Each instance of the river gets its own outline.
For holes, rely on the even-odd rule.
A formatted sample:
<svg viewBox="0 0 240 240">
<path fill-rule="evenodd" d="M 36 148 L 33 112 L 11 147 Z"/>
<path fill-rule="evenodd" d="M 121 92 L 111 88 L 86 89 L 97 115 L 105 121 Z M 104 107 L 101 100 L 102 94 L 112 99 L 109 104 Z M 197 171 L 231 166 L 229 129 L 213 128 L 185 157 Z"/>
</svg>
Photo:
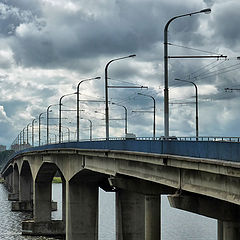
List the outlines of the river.
<svg viewBox="0 0 240 240">
<path fill-rule="evenodd" d="M 216 220 L 179 210 L 170 207 L 166 196 L 162 196 L 162 240 L 216 240 L 217 238 Z M 24 219 L 30 218 L 30 214 L 18 212 L 11 212 L 11 202 L 8 201 L 8 193 L 4 186 L 0 183 L 0 240 L 51 240 L 54 238 L 22 236 L 21 233 L 21 221 Z M 115 240 L 115 221 L 114 216 L 115 208 L 114 201 L 115 197 L 114 193 L 106 193 L 100 189 L 99 197 L 100 201 L 99 202 L 99 240 Z M 58 201 L 61 199 L 61 184 L 53 184 L 53 195 L 52 197 L 54 201 Z M 61 219 L 61 203 L 58 202 L 58 211 L 52 213 L 52 219 Z"/>
</svg>

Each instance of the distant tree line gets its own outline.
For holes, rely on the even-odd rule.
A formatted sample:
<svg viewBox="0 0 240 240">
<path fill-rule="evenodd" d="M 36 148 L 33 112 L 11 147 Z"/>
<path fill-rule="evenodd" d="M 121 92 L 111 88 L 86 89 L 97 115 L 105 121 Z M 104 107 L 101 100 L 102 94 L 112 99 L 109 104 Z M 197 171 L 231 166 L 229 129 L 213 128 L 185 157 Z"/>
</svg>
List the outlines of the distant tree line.
<svg viewBox="0 0 240 240">
<path fill-rule="evenodd" d="M 6 163 L 8 159 L 8 157 L 14 153 L 14 151 L 12 150 L 8 150 L 0 152 L 0 169 L 2 169 Z"/>
</svg>

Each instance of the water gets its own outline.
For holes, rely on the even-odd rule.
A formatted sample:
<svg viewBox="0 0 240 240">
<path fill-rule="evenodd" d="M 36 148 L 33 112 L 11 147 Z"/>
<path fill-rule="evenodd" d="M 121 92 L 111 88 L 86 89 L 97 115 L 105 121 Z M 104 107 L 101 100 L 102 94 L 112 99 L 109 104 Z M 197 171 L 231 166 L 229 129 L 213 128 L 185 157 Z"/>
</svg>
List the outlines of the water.
<svg viewBox="0 0 240 240">
<path fill-rule="evenodd" d="M 162 240 L 216 240 L 216 220 L 179 210 L 171 208 L 168 203 L 166 196 L 162 196 Z M 21 221 L 30 218 L 30 214 L 18 212 L 11 212 L 11 202 L 7 201 L 8 193 L 2 184 L 0 184 L 0 240 L 53 240 L 53 238 L 40 237 L 24 236 L 21 235 Z M 115 220 L 114 216 L 115 210 L 115 205 L 114 203 L 115 197 L 114 193 L 106 193 L 100 189 L 99 204 L 99 214 L 100 222 L 99 231 L 99 240 L 115 240 Z M 61 219 L 61 202 L 58 200 L 61 199 L 61 184 L 53 184 L 53 200 L 58 202 L 58 211 L 52 213 L 52 219 Z"/>
</svg>

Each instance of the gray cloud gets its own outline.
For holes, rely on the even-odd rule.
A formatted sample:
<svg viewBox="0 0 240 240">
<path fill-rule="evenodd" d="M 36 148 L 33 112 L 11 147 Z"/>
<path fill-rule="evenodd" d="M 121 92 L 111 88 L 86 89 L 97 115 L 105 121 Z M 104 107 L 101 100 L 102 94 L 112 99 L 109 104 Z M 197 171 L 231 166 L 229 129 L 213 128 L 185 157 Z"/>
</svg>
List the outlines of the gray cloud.
<svg viewBox="0 0 240 240">
<path fill-rule="evenodd" d="M 171 17 L 212 6 L 212 15 L 198 15 L 175 20 L 169 27 L 169 42 L 176 44 L 213 52 L 219 52 L 232 56 L 238 55 L 239 49 L 238 13 L 239 3 L 235 0 L 228 1 L 218 0 L 190 0 L 180 2 L 173 0 L 122 0 L 108 1 L 82 0 L 60 1 L 5 0 L 0 3 L 0 39 L 1 43 L 0 52 L 0 100 L 6 114 L 11 121 L 0 124 L 1 134 L 5 138 L 12 138 L 12 132 L 19 131 L 29 122 L 41 112 L 45 111 L 48 105 L 57 103 L 61 95 L 75 91 L 76 85 L 81 79 L 98 76 L 102 76 L 101 80 L 90 83 L 84 83 L 81 87 L 82 98 L 95 99 L 104 99 L 104 67 L 109 60 L 134 53 L 138 56 L 133 59 L 129 59 L 111 64 L 109 71 L 110 83 L 115 85 L 134 84 L 150 86 L 148 90 L 132 89 L 109 89 L 109 96 L 111 100 L 127 106 L 129 110 L 129 131 L 133 132 L 140 136 L 151 136 L 152 120 L 152 114 L 133 114 L 131 110 L 152 109 L 152 102 L 137 95 L 138 90 L 157 98 L 157 135 L 163 135 L 163 27 Z M 224 87 L 237 87 L 239 83 L 238 68 L 224 73 L 220 70 L 237 63 L 236 61 L 217 62 L 215 68 L 211 64 L 214 60 L 202 60 L 170 59 L 169 64 L 169 78 L 171 99 L 178 101 L 182 99 L 193 101 L 193 89 L 185 87 L 181 84 L 173 81 L 174 77 L 188 79 L 189 74 L 203 69 L 190 77 L 197 76 L 196 82 L 199 86 L 200 112 L 200 134 L 235 134 L 228 125 L 237 126 L 238 116 L 237 105 L 233 102 L 238 100 L 238 92 L 224 93 Z M 170 127 L 172 135 L 194 135 L 194 106 L 171 106 Z M 98 119 L 105 118 L 96 114 L 94 110 L 104 112 L 104 104 L 85 103 L 83 116 L 93 118 L 95 126 L 105 123 Z M 184 48 L 169 46 L 169 55 L 207 54 Z M 110 123 L 118 129 L 112 130 L 112 134 L 123 134 L 123 121 Z M 123 108 L 116 108 L 110 107 L 110 114 L 122 116 Z M 103 135 L 103 130 L 96 126 L 93 133 L 99 137 Z M 75 107 L 75 99 L 64 102 L 71 108 Z M 75 115 L 65 112 L 65 115 L 75 123 Z M 57 107 L 52 114 L 57 116 Z M 1 137 L 0 141 L 8 142 Z M 87 123 L 82 124 L 87 128 Z"/>
<path fill-rule="evenodd" d="M 239 26 L 240 22 L 239 17 L 239 13 L 240 3 L 235 1 L 226 1 L 228 2 L 223 2 L 219 5 L 214 8 L 216 16 L 211 22 L 210 25 L 213 28 L 215 37 L 216 37 L 216 41 L 220 44 L 230 48 L 231 50 L 235 49 L 239 52 L 239 42 L 238 40 L 240 36 L 240 33 L 237 28 Z"/>
</svg>

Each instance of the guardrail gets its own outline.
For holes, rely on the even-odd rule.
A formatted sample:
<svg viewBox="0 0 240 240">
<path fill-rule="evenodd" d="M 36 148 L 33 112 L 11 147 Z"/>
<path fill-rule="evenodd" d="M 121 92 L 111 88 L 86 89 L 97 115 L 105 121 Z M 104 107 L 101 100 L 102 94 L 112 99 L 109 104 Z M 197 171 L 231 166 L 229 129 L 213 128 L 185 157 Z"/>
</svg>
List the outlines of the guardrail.
<svg viewBox="0 0 240 240">
<path fill-rule="evenodd" d="M 130 139 L 123 137 L 113 137 L 109 138 L 109 141 L 120 141 L 124 140 L 129 141 L 127 140 L 146 141 L 157 141 L 161 140 L 176 141 L 208 141 L 227 142 L 240 142 L 240 137 L 229 137 L 211 136 L 189 137 L 181 137 L 171 136 L 168 138 L 166 138 L 163 136 L 159 137 L 154 137 L 156 138 L 150 137 L 142 137 L 130 138 Z M 29 144 L 23 144 L 21 145 L 15 145 L 13 150 L 18 151 L 23 150 L 28 148 L 32 148 L 33 147 Z M 107 139 L 103 138 L 95 138 L 91 140 L 93 143 L 95 141 L 104 141 Z M 84 142 L 91 141 L 88 139 L 81 139 L 80 143 L 81 142 Z M 64 141 L 61 143 L 73 142 L 77 142 L 75 141 Z M 50 145 L 56 144 L 58 142 L 49 144 Z M 46 144 L 42 144 L 41 146 L 46 146 Z"/>
<path fill-rule="evenodd" d="M 127 146 L 135 150 L 142 151 L 146 146 L 150 148 L 150 152 L 158 153 L 162 151 L 164 146 L 165 153 L 178 155 L 185 156 L 194 156 L 208 158 L 239 161 L 239 147 L 240 137 L 225 137 L 213 136 L 189 137 L 180 137 L 172 136 L 166 139 L 162 136 L 157 138 L 149 137 L 138 137 L 130 139 L 127 139 L 123 137 L 117 137 L 111 138 L 107 142 L 105 138 L 96 138 L 91 141 L 88 139 L 82 139 L 79 143 L 75 141 L 66 141 L 61 144 L 57 143 L 47 144 L 39 146 L 33 147 L 30 145 L 18 145 L 16 149 L 14 154 L 10 156 L 7 162 L 12 159 L 19 154 L 23 153 L 26 151 L 31 151 L 45 149 L 53 149 L 57 147 L 68 148 L 66 147 L 72 148 L 79 147 L 86 148 L 96 147 L 102 149 L 112 148 L 116 147 L 117 150 L 124 150 L 129 149 Z M 213 152 L 209 151 L 208 153 L 208 145 L 213 146 L 213 149 L 218 150 Z M 230 143 L 234 143 L 229 149 Z M 125 140 L 127 143 L 129 140 L 129 144 L 125 144 Z M 215 156 L 216 152 L 220 155 Z M 220 142 L 221 143 L 226 143 L 221 146 Z"/>
</svg>

